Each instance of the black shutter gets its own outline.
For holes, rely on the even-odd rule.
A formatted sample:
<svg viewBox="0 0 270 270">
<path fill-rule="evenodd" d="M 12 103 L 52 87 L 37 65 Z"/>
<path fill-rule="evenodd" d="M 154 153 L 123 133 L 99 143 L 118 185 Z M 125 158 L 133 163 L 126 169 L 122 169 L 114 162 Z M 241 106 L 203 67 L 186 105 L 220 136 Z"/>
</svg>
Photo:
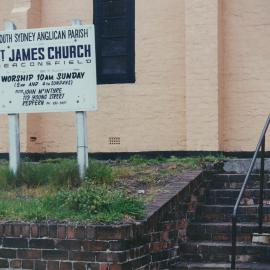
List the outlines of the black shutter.
<svg viewBox="0 0 270 270">
<path fill-rule="evenodd" d="M 94 0 L 94 20 L 96 36 L 97 80 L 98 84 L 127 83 L 135 83 L 135 0 Z"/>
</svg>

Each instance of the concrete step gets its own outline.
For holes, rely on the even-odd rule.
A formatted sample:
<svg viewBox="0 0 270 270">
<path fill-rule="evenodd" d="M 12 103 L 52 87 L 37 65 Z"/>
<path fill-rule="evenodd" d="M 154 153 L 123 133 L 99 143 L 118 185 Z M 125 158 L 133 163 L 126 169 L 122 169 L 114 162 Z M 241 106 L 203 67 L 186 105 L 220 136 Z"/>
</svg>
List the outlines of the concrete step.
<svg viewBox="0 0 270 270">
<path fill-rule="evenodd" d="M 224 262 L 226 263 L 230 263 L 231 257 L 231 242 L 225 242 L 215 241 L 217 242 L 209 241 L 189 241 L 179 245 L 180 251 L 180 255 L 184 261 L 189 262 L 203 262 L 220 263 Z M 250 243 L 242 243 L 237 243 L 237 257 L 236 259 L 238 263 L 250 263 L 255 262 L 266 263 L 270 263 L 270 245 L 265 245 Z"/>
<path fill-rule="evenodd" d="M 197 206 L 196 217 L 197 221 L 214 222 L 230 222 L 231 220 L 234 206 L 232 205 L 216 205 L 200 204 Z M 241 206 L 239 207 L 238 216 L 238 221 L 241 222 L 257 222 L 258 218 L 258 205 L 248 205 L 246 206 Z M 265 222 L 270 221 L 270 206 L 266 204 L 263 208 L 264 212 L 264 220 Z"/>
<path fill-rule="evenodd" d="M 241 189 L 212 189 L 207 192 L 206 201 L 209 204 L 230 204 L 234 205 L 238 196 L 239 196 L 240 190 Z M 259 202 L 260 190 L 258 189 L 246 189 L 241 201 L 242 206 L 243 205 L 258 204 Z M 270 189 L 265 189 L 264 192 L 264 204 L 270 204 Z"/>
<path fill-rule="evenodd" d="M 173 270 L 227 270 L 231 269 L 230 264 L 231 263 L 191 263 L 183 262 L 176 265 L 171 268 Z M 269 270 L 270 268 L 270 264 L 258 263 L 254 262 L 256 263 L 243 263 L 237 264 L 236 269 L 241 270 Z"/>
<path fill-rule="evenodd" d="M 231 239 L 232 227 L 231 222 L 209 223 L 193 222 L 188 226 L 187 231 L 187 235 L 189 240 L 212 241 L 230 241 Z M 258 223 L 239 223 L 237 227 L 237 241 L 251 243 L 253 233 L 258 232 Z M 264 223 L 263 230 L 264 233 L 270 233 L 270 223 Z"/>
<path fill-rule="evenodd" d="M 246 176 L 246 174 L 215 174 L 211 176 L 212 181 L 211 184 L 212 188 L 218 188 L 233 189 L 237 189 L 241 188 L 243 183 Z M 247 188 L 259 188 L 260 184 L 260 175 L 258 174 L 252 174 L 247 185 Z M 265 187 L 266 187 L 270 188 L 269 176 L 267 173 L 265 176 Z"/>
</svg>

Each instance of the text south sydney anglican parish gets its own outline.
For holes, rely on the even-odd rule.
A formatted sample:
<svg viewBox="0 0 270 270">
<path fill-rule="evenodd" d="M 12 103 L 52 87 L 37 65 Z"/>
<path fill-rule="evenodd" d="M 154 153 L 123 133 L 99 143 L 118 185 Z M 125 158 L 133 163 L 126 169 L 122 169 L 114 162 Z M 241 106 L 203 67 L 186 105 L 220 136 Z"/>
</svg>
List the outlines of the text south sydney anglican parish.
<svg viewBox="0 0 270 270">
<path fill-rule="evenodd" d="M 88 29 L 66 29 L 64 30 L 53 30 L 34 32 L 35 31 L 31 32 L 23 33 L 25 32 L 19 33 L 8 33 L 0 34 L 0 44 L 10 43 L 15 42 L 15 43 L 24 42 L 31 42 L 47 40 L 57 40 L 71 38 L 87 38 L 89 35 Z"/>
</svg>

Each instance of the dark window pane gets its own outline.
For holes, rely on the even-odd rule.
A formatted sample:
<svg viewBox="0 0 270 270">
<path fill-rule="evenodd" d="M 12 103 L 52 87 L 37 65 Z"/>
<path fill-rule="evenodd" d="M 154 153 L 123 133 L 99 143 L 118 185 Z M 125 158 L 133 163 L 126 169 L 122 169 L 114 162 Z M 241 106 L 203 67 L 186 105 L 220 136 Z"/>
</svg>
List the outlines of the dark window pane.
<svg viewBox="0 0 270 270">
<path fill-rule="evenodd" d="M 94 0 L 94 18 L 96 42 L 97 75 L 97 80 L 99 84 L 110 83 L 135 83 L 135 0 Z"/>
<path fill-rule="evenodd" d="M 123 56 L 124 57 L 104 57 L 102 60 L 102 72 L 104 75 L 113 74 L 126 74 L 127 72 L 127 58 Z"/>
<path fill-rule="evenodd" d="M 103 30 L 102 32 L 103 36 L 122 36 L 127 34 L 126 20 L 123 18 L 120 18 L 116 19 L 105 19 L 103 23 Z"/>
<path fill-rule="evenodd" d="M 109 39 L 103 39 L 102 42 L 102 56 L 111 56 L 116 55 L 114 56 L 120 55 L 127 54 L 127 39 L 125 38 L 111 38 Z"/>
<path fill-rule="evenodd" d="M 126 8 L 125 1 L 123 0 L 119 0 L 121 1 L 109 1 L 104 3 L 103 6 L 103 15 L 106 17 L 112 17 L 125 16 L 126 12 Z"/>
</svg>

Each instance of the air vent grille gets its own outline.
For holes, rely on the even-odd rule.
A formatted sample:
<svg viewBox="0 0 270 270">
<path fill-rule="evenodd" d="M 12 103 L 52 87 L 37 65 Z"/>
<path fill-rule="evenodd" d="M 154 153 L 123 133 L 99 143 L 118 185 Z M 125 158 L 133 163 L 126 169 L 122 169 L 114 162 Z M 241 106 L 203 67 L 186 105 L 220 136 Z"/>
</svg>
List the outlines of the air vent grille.
<svg viewBox="0 0 270 270">
<path fill-rule="evenodd" d="M 120 137 L 109 137 L 109 144 L 112 145 L 120 145 L 121 141 L 120 143 Z"/>
</svg>

